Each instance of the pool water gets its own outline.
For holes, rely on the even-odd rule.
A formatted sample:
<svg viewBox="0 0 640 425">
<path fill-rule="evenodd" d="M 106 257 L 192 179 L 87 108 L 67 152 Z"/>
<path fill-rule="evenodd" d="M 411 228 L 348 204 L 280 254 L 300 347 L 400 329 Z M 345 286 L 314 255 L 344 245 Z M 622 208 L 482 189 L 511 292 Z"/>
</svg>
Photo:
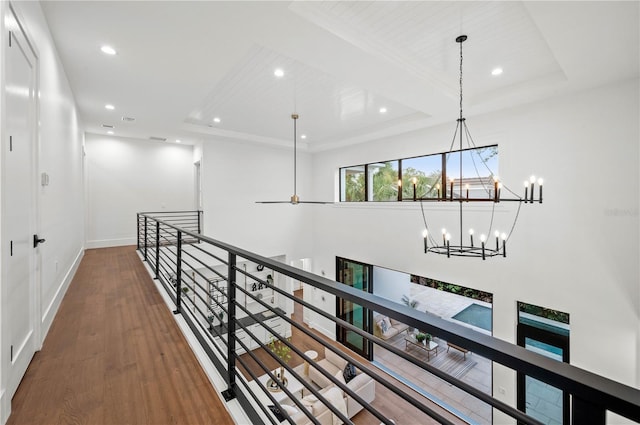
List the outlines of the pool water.
<svg viewBox="0 0 640 425">
<path fill-rule="evenodd" d="M 492 309 L 478 304 L 473 303 L 452 317 L 454 319 L 488 331 L 492 331 Z"/>
</svg>

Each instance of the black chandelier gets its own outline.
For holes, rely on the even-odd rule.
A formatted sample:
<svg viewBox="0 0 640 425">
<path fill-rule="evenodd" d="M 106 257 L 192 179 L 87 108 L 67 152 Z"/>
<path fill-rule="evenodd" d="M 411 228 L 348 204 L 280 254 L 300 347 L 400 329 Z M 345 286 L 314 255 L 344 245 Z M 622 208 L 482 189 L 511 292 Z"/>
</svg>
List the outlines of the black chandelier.
<svg viewBox="0 0 640 425">
<path fill-rule="evenodd" d="M 417 179 L 413 177 L 413 201 L 420 201 L 424 226 L 422 234 L 424 243 L 424 251 L 443 255 L 463 257 L 478 257 L 484 260 L 488 257 L 501 256 L 506 257 L 506 244 L 515 227 L 522 203 L 542 203 L 543 179 L 532 176 L 524 182 L 524 197 L 518 196 L 499 180 L 488 167 L 490 182 L 478 176 L 476 181 L 482 186 L 482 196 L 470 196 L 468 178 L 465 184 L 463 177 L 463 141 L 466 140 L 467 149 L 477 149 L 467 127 L 462 108 L 463 96 L 462 84 L 463 80 L 462 67 L 463 63 L 462 44 L 469 37 L 460 34 L 455 40 L 460 46 L 460 102 L 459 116 L 449 152 L 452 153 L 456 139 L 459 139 L 459 148 L 460 174 L 458 179 L 451 177 L 447 188 L 446 175 L 442 175 L 443 185 L 436 184 L 437 197 L 425 198 L 417 196 Z M 452 241 L 452 235 L 444 227 L 441 231 L 441 238 L 434 235 L 427 223 L 423 202 L 445 202 L 458 203 L 459 224 L 459 245 Z M 469 244 L 464 243 L 463 226 L 463 207 L 470 202 L 492 203 L 491 217 L 487 234 L 480 234 L 479 243 L 474 243 L 474 230 L 469 228 Z M 518 202 L 518 207 L 512 225 L 508 233 L 493 229 L 495 205 L 501 202 Z M 495 247 L 487 238 L 493 232 L 495 239 Z M 510 192 L 510 196 L 502 196 L 504 191 Z M 536 182 L 538 191 L 536 198 Z"/>
</svg>

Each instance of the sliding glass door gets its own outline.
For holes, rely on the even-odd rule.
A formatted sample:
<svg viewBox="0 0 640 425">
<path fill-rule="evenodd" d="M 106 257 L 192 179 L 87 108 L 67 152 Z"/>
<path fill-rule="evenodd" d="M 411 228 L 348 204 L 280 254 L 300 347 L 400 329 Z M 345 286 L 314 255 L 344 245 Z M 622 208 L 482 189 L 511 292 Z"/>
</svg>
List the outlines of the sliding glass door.
<svg viewBox="0 0 640 425">
<path fill-rule="evenodd" d="M 337 280 L 340 282 L 365 292 L 372 292 L 372 266 L 343 258 L 337 257 L 336 262 L 336 272 Z M 337 317 L 358 328 L 371 333 L 372 312 L 360 305 L 338 297 L 336 299 L 336 307 Z M 366 358 L 372 360 L 372 345 L 369 340 L 359 335 L 353 331 L 337 325 L 336 331 L 337 341 Z"/>
<path fill-rule="evenodd" d="M 517 333 L 518 345 L 557 361 L 569 363 L 569 318 L 568 314 L 523 303 L 518 303 L 518 322 Z M 564 425 L 569 424 L 570 411 L 569 406 L 569 395 L 561 390 L 527 375 L 518 373 L 518 408 L 524 412 L 546 424 L 557 425 Z"/>
</svg>

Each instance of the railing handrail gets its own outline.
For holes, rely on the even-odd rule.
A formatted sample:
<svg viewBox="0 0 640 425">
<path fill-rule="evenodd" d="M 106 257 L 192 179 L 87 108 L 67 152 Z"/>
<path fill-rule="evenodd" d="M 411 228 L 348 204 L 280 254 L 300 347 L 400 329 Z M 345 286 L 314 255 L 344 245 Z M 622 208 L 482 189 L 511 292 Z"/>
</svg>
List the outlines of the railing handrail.
<svg viewBox="0 0 640 425">
<path fill-rule="evenodd" d="M 441 318 L 424 313 L 373 294 L 367 293 L 348 286 L 212 238 L 180 227 L 160 219 L 148 216 L 154 213 L 138 213 L 139 216 L 146 216 L 187 235 L 250 261 L 265 265 L 268 268 L 327 292 L 389 316 L 410 326 L 430 331 L 457 345 L 464 347 L 502 365 L 547 383 L 587 402 L 640 423 L 640 390 L 567 363 L 559 362 L 514 344 L 472 330 Z"/>
</svg>

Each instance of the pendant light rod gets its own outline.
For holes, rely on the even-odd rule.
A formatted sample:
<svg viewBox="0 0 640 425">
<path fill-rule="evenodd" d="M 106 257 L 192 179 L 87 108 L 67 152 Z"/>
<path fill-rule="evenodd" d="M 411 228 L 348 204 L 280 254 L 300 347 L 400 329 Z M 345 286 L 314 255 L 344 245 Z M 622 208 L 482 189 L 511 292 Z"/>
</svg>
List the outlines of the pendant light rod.
<svg viewBox="0 0 640 425">
<path fill-rule="evenodd" d="M 299 203 L 299 198 L 297 195 L 297 120 L 300 116 L 294 112 L 291 116 L 292 120 L 293 118 L 294 126 L 293 140 L 294 144 L 294 155 L 293 172 L 294 176 L 293 181 L 293 194 L 291 198 L 292 203 Z"/>
</svg>

